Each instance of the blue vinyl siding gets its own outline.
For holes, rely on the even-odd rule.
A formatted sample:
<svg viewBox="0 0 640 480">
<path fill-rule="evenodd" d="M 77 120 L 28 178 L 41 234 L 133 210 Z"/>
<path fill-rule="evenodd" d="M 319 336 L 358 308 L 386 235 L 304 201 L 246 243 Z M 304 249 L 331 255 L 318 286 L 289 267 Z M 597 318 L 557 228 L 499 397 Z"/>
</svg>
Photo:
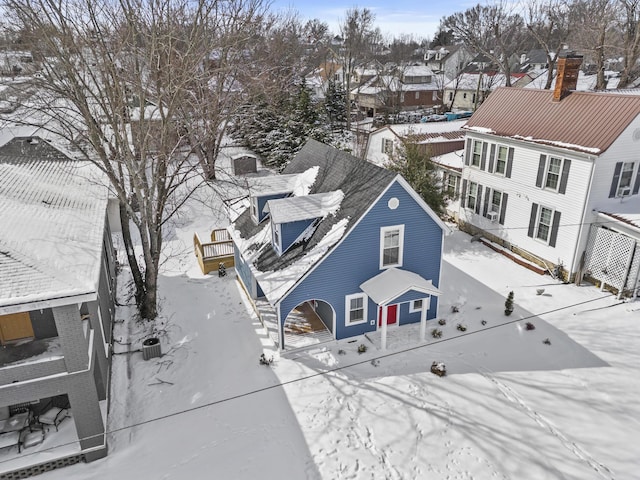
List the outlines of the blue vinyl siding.
<svg viewBox="0 0 640 480">
<path fill-rule="evenodd" d="M 411 271 L 433 281 L 434 286 L 438 287 L 440 272 L 443 231 L 440 227 L 399 184 L 394 182 L 368 213 L 335 250 L 319 264 L 315 270 L 281 301 L 281 322 L 300 303 L 311 298 L 321 298 L 332 305 L 336 313 L 336 330 L 335 335 L 337 339 L 349 337 L 376 330 L 377 316 L 377 305 L 369 299 L 368 305 L 367 322 L 349 327 L 345 326 L 345 295 L 362 292 L 359 285 L 381 272 L 380 267 L 380 227 L 405 224 L 404 237 L 403 269 Z M 409 314 L 407 304 L 399 307 L 399 319 L 401 324 L 420 321 L 419 313 Z M 427 319 L 435 318 L 437 309 L 437 297 L 432 297 Z M 400 200 L 400 205 L 395 211 L 388 208 L 388 200 L 394 197 Z"/>
<path fill-rule="evenodd" d="M 257 197 L 258 218 L 260 223 L 264 219 L 266 215 L 263 211 L 264 207 L 269 200 L 285 198 L 289 196 L 289 193 L 279 193 L 281 194 L 266 195 Z"/>
<path fill-rule="evenodd" d="M 307 219 L 307 220 L 285 223 L 280 224 L 281 239 L 281 243 L 282 251 L 284 252 L 297 240 L 300 235 L 315 219 Z"/>
<path fill-rule="evenodd" d="M 254 282 L 253 281 L 253 276 L 250 270 L 249 266 L 244 260 L 240 254 L 235 244 L 234 245 L 235 268 L 238 275 L 251 297 L 254 295 L 252 286 Z"/>
</svg>

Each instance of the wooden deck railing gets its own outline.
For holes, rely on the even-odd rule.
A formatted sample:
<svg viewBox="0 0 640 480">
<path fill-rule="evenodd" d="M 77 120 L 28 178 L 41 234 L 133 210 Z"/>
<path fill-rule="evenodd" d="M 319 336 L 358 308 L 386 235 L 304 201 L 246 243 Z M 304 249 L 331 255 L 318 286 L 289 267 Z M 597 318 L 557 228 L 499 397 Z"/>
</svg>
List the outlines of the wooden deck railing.
<svg viewBox="0 0 640 480">
<path fill-rule="evenodd" d="M 211 236 L 211 242 L 202 243 L 197 233 L 194 234 L 194 250 L 203 274 L 207 274 L 219 268 L 220 263 L 224 263 L 225 268 L 235 267 L 234 258 L 234 254 L 233 243 L 227 231 L 223 229 L 217 229 L 212 231 Z"/>
</svg>

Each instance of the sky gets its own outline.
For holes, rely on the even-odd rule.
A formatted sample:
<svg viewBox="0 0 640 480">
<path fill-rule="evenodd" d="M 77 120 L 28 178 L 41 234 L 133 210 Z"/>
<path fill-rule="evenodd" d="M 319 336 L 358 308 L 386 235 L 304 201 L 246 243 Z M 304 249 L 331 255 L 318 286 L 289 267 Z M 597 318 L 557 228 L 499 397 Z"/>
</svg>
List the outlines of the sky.
<svg viewBox="0 0 640 480">
<path fill-rule="evenodd" d="M 390 34 L 396 36 L 403 34 L 412 34 L 417 37 L 427 37 L 432 38 L 442 17 L 464 10 L 478 3 L 477 1 L 465 0 L 430 0 L 423 2 L 418 2 L 414 0 L 370 0 L 364 4 L 349 3 L 339 0 L 326 0 L 322 1 L 304 0 L 273 0 L 272 11 L 286 11 L 289 7 L 299 12 L 301 18 L 308 19 L 317 18 L 327 23 L 334 33 L 338 33 L 338 25 L 344 18 L 347 10 L 354 7 L 363 8 L 368 8 L 376 14 L 376 24 L 383 34 Z"/>
</svg>

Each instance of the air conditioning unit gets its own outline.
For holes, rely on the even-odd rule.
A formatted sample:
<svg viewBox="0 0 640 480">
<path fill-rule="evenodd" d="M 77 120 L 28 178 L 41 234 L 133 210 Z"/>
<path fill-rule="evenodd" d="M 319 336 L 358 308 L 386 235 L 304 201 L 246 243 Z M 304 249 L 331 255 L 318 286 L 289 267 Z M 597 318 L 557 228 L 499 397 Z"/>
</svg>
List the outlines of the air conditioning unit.
<svg viewBox="0 0 640 480">
<path fill-rule="evenodd" d="M 498 218 L 498 213 L 494 211 L 490 211 L 489 213 L 488 211 L 487 217 L 490 221 L 494 223 L 497 222 Z"/>
<path fill-rule="evenodd" d="M 629 196 L 631 194 L 631 190 L 630 187 L 624 187 L 620 192 L 620 196 L 623 197 Z"/>
</svg>

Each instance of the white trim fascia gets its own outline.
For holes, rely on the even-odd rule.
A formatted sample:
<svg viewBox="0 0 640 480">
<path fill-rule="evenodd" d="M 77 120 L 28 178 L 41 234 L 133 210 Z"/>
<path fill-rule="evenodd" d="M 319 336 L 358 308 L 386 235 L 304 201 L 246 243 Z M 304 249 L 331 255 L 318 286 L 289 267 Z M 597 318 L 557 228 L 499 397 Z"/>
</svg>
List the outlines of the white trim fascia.
<svg viewBox="0 0 640 480">
<path fill-rule="evenodd" d="M 9 304 L 11 298 L 4 301 L 8 303 L 2 306 L 0 301 L 0 315 L 27 312 L 34 310 L 45 309 L 75 304 L 79 304 L 92 301 L 97 300 L 97 292 L 94 291 L 81 294 L 58 297 L 50 299 L 46 299 L 33 301 L 26 301 L 23 303 L 19 303 Z"/>
</svg>

